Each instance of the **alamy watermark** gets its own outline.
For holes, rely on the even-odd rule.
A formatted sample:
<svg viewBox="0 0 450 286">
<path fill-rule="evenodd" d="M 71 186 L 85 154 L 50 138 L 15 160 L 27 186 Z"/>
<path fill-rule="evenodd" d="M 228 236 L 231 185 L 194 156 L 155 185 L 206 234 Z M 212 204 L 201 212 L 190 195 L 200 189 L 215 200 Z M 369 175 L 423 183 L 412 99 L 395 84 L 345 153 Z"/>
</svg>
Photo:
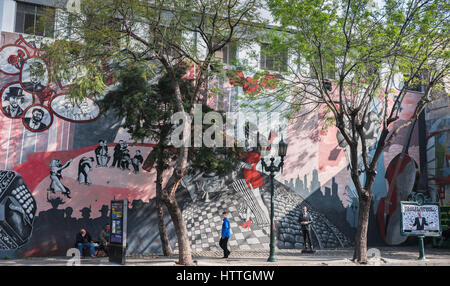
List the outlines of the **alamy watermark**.
<svg viewBox="0 0 450 286">
<path fill-rule="evenodd" d="M 270 136 L 276 134 L 281 130 L 283 126 L 287 126 L 285 118 L 278 112 L 232 112 L 220 113 L 215 111 L 211 111 L 206 113 L 202 113 L 202 105 L 196 103 L 192 117 L 187 112 L 176 112 L 171 118 L 171 123 L 175 125 L 175 128 L 171 134 L 170 139 L 171 144 L 176 148 L 183 147 L 245 147 L 249 148 L 261 146 L 266 147 L 270 145 Z"/>
</svg>

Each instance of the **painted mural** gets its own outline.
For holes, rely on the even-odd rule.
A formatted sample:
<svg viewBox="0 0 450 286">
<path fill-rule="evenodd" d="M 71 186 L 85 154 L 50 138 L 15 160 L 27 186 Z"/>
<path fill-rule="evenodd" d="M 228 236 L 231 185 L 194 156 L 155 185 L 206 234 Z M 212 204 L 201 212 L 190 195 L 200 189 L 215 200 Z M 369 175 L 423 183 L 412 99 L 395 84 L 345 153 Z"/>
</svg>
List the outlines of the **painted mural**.
<svg viewBox="0 0 450 286">
<path fill-rule="evenodd" d="M 2 95 L 0 122 L 0 215 L 0 255 L 15 256 L 65 255 L 66 250 L 74 246 L 76 234 L 82 226 L 95 238 L 108 220 L 110 200 L 125 198 L 129 199 L 129 253 L 161 253 L 154 196 L 156 173 L 154 169 L 144 170 L 142 165 L 154 146 L 151 142 L 135 143 L 121 126 L 121 120 L 110 114 L 103 114 L 92 97 L 74 104 L 66 95 L 67 83 L 62 84 L 45 70 L 47 65 L 38 49 L 17 34 L 2 33 L 0 56 L 0 88 Z M 356 192 L 350 178 L 346 149 L 336 128 L 322 129 L 319 113 L 312 113 L 297 121 L 292 121 L 281 132 L 289 145 L 283 172 L 275 181 L 275 217 L 278 248 L 303 248 L 303 240 L 298 219 L 302 205 L 307 205 L 316 223 L 312 226 L 313 242 L 316 248 L 351 247 L 357 223 L 358 203 Z M 256 149 L 249 149 L 242 156 L 242 161 L 231 173 L 219 176 L 212 171 L 184 177 L 176 197 L 182 210 L 194 250 L 218 250 L 222 211 L 228 211 L 232 230 L 231 249 L 267 249 L 269 245 L 269 217 L 270 181 L 268 176 L 261 171 L 261 156 Z M 409 185 L 408 194 L 414 189 L 416 173 L 420 165 L 418 131 L 415 127 L 402 131 L 393 144 L 384 151 L 377 168 L 378 174 L 374 188 L 374 198 L 369 225 L 369 245 L 399 244 L 392 230 L 395 221 L 395 210 L 388 207 L 396 204 L 395 198 L 403 194 L 396 183 L 407 176 Z M 234 99 L 237 94 L 257 90 L 251 80 L 239 75 L 236 80 L 246 80 L 246 89 L 223 82 L 223 94 L 209 100 L 216 107 L 234 111 L 238 108 Z M 403 103 L 398 125 L 409 119 L 418 99 L 417 94 L 409 93 Z M 374 146 L 379 130 L 375 111 L 366 128 Z M 166 225 L 172 247 L 176 247 L 175 229 L 166 214 Z M 39 78 L 24 71 L 31 65 L 44 69 Z M 264 84 L 270 87 L 277 79 L 273 74 L 262 79 Z"/>
</svg>

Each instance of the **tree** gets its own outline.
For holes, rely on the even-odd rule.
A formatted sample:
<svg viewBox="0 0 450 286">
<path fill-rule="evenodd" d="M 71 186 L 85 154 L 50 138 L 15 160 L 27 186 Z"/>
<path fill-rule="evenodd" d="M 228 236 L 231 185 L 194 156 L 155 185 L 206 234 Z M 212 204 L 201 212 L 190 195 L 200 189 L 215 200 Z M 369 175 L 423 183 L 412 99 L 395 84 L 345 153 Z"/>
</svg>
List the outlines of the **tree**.
<svg viewBox="0 0 450 286">
<path fill-rule="evenodd" d="M 125 119 L 122 125 L 135 141 L 150 140 L 156 144 L 143 164 L 143 168 L 148 171 L 155 166 L 156 172 L 156 200 L 158 220 L 158 225 L 164 256 L 172 255 L 172 250 L 170 246 L 164 222 L 164 216 L 162 196 L 164 172 L 170 169 L 177 158 L 177 151 L 169 140 L 174 127 L 171 119 L 175 111 L 174 91 L 171 82 L 171 78 L 165 73 L 154 83 L 148 82 L 151 78 L 146 67 L 139 63 L 132 63 L 121 68 L 118 78 L 118 87 L 105 94 L 104 98 L 99 101 L 100 106 L 104 112 L 113 111 L 116 117 Z M 239 154 L 241 148 L 209 148 L 203 146 L 195 148 L 190 148 L 188 159 L 189 164 L 188 173 L 209 172 L 214 171 L 219 174 L 225 173 L 234 168 L 240 160 Z M 186 64 L 180 64 L 176 69 L 177 80 L 179 84 L 184 104 L 187 106 L 190 102 L 194 88 L 192 80 L 184 76 L 189 72 Z M 213 110 L 207 106 L 203 106 L 202 111 L 206 113 Z M 209 128 L 212 124 L 204 124 L 203 129 Z M 193 123 L 191 129 L 194 129 Z"/>
<path fill-rule="evenodd" d="M 157 72 L 163 69 L 170 79 L 174 93 L 175 111 L 185 113 L 183 129 L 186 135 L 190 127 L 188 117 L 194 113 L 194 104 L 206 96 L 201 91 L 206 80 L 212 75 L 210 71 L 221 69 L 215 63 L 214 54 L 232 41 L 237 40 L 244 44 L 247 37 L 256 26 L 244 23 L 258 23 L 256 11 L 260 3 L 256 0 L 235 1 L 229 0 L 208 0 L 204 1 L 192 0 L 156 0 L 152 1 L 130 0 L 82 0 L 77 11 L 73 6 L 58 12 L 56 40 L 43 49 L 47 57 L 52 59 L 53 74 L 72 82 L 68 92 L 76 99 L 92 94 L 103 94 L 108 78 L 106 72 L 109 66 L 119 67 L 128 62 L 141 62 Z M 186 227 L 183 221 L 180 209 L 175 199 L 175 193 L 183 177 L 187 173 L 189 147 L 183 146 L 177 148 L 177 159 L 171 176 L 161 192 L 161 199 L 166 205 L 171 216 L 177 234 L 180 264 L 192 264 L 192 257 Z M 176 65 L 187 60 L 191 61 L 196 68 L 193 78 L 195 82 L 190 104 L 185 107 L 176 73 Z"/>
<path fill-rule="evenodd" d="M 428 103 L 432 101 L 435 92 L 443 87 L 444 81 L 449 74 L 449 7 L 445 2 L 430 0 L 389 0 L 382 2 L 363 0 L 340 0 L 332 1 L 314 0 L 308 1 L 268 0 L 270 11 L 280 25 L 270 33 L 272 41 L 268 53 L 278 54 L 288 49 L 297 57 L 293 62 L 278 88 L 273 93 L 272 100 L 286 103 L 290 119 L 319 110 L 323 112 L 325 121 L 336 126 L 347 146 L 351 177 L 358 193 L 360 207 L 353 260 L 362 263 L 367 263 L 367 233 L 370 208 L 373 196 L 372 190 L 376 174 L 376 167 L 383 149 L 391 143 L 399 131 L 415 121 Z M 400 110 L 400 106 L 409 88 L 417 84 L 423 86 L 424 90 L 412 116 L 407 122 L 399 126 L 395 126 Z M 378 120 L 380 130 L 374 145 L 370 142 L 368 124 Z M 403 74 L 403 86 L 393 90 L 393 84 L 399 76 Z M 361 180 L 360 173 L 365 173 L 365 181 Z M 374 150 L 372 156 L 369 152 L 369 148 Z"/>
<path fill-rule="evenodd" d="M 174 156 L 173 147 L 168 146 L 167 139 L 172 129 L 170 118 L 173 113 L 173 107 L 174 103 L 172 94 L 160 93 L 155 83 L 152 85 L 149 81 L 151 77 L 146 70 L 145 66 L 139 63 L 132 63 L 121 68 L 118 78 L 118 84 L 117 88 L 108 92 L 99 102 L 101 108 L 106 114 L 111 109 L 117 117 L 126 119 L 122 125 L 128 132 L 133 140 L 138 141 L 150 140 L 157 143 L 144 163 L 143 168 L 152 168 L 156 161 L 156 210 L 158 218 L 158 226 L 163 253 L 166 257 L 172 255 L 172 251 L 166 230 L 163 205 L 161 198 L 163 172 L 170 168 L 169 162 Z"/>
</svg>

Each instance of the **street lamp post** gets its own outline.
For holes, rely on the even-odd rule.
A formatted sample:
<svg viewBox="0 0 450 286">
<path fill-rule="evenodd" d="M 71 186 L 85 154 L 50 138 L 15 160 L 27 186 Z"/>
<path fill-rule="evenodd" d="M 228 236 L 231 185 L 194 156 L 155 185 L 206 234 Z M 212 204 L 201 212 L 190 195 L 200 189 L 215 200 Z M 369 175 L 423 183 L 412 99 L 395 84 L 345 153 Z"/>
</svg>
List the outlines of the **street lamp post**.
<svg viewBox="0 0 450 286">
<path fill-rule="evenodd" d="M 278 146 L 278 154 L 281 158 L 280 164 L 276 165 L 274 163 L 275 158 L 273 157 L 269 158 L 271 162 L 269 166 L 265 163 L 264 158 L 261 158 L 262 168 L 263 166 L 263 171 L 270 173 L 271 187 L 271 201 L 270 224 L 270 254 L 268 260 L 270 262 L 276 262 L 277 260 L 275 254 L 275 243 L 274 220 L 274 181 L 275 173 L 280 171 L 284 164 L 284 158 L 287 152 L 287 145 L 282 139 Z"/>
</svg>

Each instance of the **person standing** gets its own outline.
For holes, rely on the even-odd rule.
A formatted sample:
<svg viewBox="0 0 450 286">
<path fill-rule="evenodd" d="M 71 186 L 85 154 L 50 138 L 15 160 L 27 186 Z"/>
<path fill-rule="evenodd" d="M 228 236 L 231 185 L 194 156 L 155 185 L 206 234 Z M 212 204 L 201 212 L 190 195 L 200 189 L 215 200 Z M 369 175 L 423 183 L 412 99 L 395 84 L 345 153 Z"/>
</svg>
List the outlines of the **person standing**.
<svg viewBox="0 0 450 286">
<path fill-rule="evenodd" d="M 312 217 L 309 212 L 308 214 L 306 205 L 302 207 L 302 212 L 299 217 L 299 223 L 300 223 L 303 234 L 304 244 L 304 250 L 307 250 L 307 241 L 311 251 L 313 251 L 313 247 L 311 237 L 311 223 L 313 222 Z"/>
<path fill-rule="evenodd" d="M 223 212 L 222 215 L 223 220 L 221 238 L 219 244 L 221 248 L 222 248 L 224 252 L 224 257 L 222 258 L 228 258 L 229 254 L 231 253 L 227 248 L 227 244 L 229 239 L 231 235 L 230 230 L 230 223 L 227 216 L 228 216 L 228 213 L 227 212 Z"/>
</svg>

